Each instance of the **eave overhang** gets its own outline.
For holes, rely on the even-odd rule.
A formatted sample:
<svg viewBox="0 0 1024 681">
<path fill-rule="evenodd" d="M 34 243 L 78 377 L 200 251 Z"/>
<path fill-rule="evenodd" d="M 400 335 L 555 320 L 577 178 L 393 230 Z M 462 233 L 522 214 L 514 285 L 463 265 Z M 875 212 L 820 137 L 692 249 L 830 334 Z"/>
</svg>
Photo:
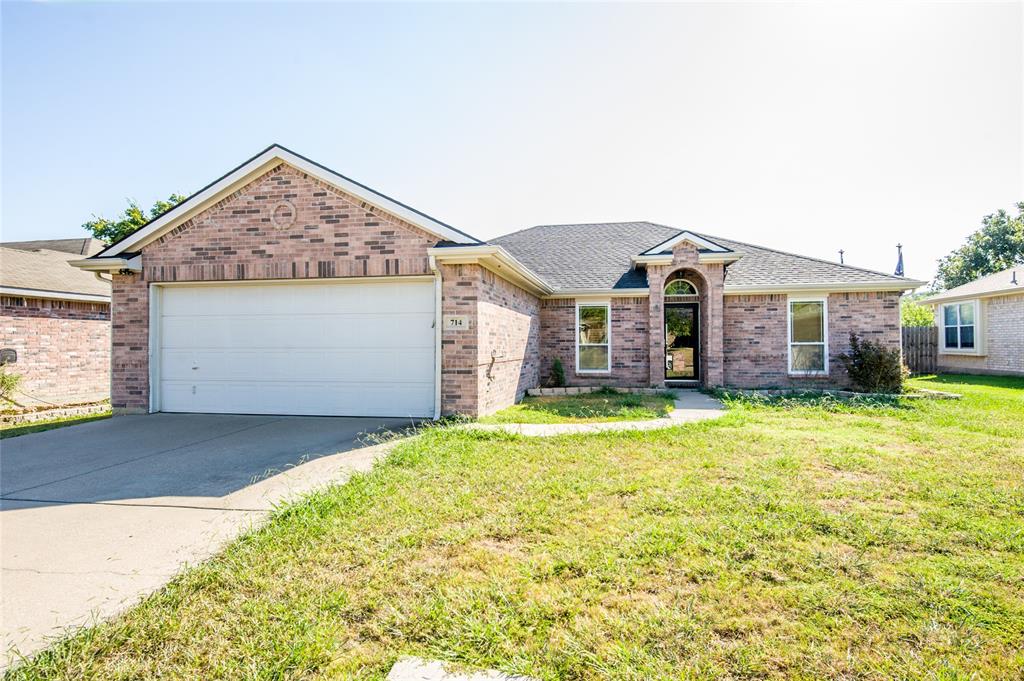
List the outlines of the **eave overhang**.
<svg viewBox="0 0 1024 681">
<path fill-rule="evenodd" d="M 142 272 L 142 254 L 130 254 L 126 257 L 94 257 L 85 259 L 68 261 L 70 265 L 87 271 L 116 273 L 123 272 Z"/>
<path fill-rule="evenodd" d="M 82 302 L 110 303 L 110 295 L 93 294 L 25 288 L 5 286 L 0 286 L 0 295 L 28 298 L 36 298 Z"/>
<path fill-rule="evenodd" d="M 745 295 L 799 293 L 821 292 L 825 293 L 862 292 L 874 292 L 879 291 L 890 292 L 897 291 L 901 292 L 915 289 L 927 283 L 922 281 L 908 280 L 903 281 L 883 280 L 872 282 L 840 283 L 807 283 L 764 285 L 724 285 L 724 295 Z"/>
<path fill-rule="evenodd" d="M 744 253 L 736 251 L 729 251 L 727 252 L 703 252 L 698 254 L 698 262 L 705 264 L 717 263 L 728 264 L 736 261 L 743 257 Z M 659 253 L 655 254 L 645 254 L 632 256 L 631 260 L 633 264 L 638 266 L 657 265 L 672 265 L 674 257 L 672 253 Z"/>
<path fill-rule="evenodd" d="M 458 264 L 478 264 L 511 282 L 538 296 L 547 296 L 553 292 L 553 288 L 510 254 L 501 246 L 484 244 L 480 245 L 452 246 L 430 248 L 427 252 L 433 269 L 436 262 L 453 265 Z"/>
</svg>

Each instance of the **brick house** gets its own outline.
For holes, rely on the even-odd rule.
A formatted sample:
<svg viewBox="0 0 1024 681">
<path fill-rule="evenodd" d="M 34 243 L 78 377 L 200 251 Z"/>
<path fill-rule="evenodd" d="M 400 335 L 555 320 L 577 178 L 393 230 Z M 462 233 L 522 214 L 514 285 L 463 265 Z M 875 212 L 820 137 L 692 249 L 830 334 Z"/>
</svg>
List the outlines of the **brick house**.
<svg viewBox="0 0 1024 681">
<path fill-rule="evenodd" d="M 112 403 L 116 410 L 436 417 L 444 413 L 485 414 L 514 403 L 527 389 L 549 381 L 555 358 L 562 362 L 569 385 L 656 386 L 832 386 L 846 383 L 836 361 L 852 330 L 897 348 L 900 344 L 899 297 L 918 282 L 647 222 L 539 226 L 484 242 L 275 144 L 133 234 L 75 266 L 113 274 Z"/>
<path fill-rule="evenodd" d="M 5 370 L 23 376 L 17 393 L 12 397 L 16 405 L 27 408 L 90 403 L 104 400 L 109 396 L 110 356 L 110 284 L 71 266 L 68 262 L 99 252 L 104 245 L 95 239 L 63 239 L 42 241 L 0 243 L 0 348 L 6 351 Z"/>
<path fill-rule="evenodd" d="M 938 332 L 937 369 L 942 372 L 967 372 L 979 374 L 1013 375 L 1024 376 L 1024 266 L 1017 266 L 984 277 L 922 300 L 922 304 L 933 306 Z"/>
</svg>

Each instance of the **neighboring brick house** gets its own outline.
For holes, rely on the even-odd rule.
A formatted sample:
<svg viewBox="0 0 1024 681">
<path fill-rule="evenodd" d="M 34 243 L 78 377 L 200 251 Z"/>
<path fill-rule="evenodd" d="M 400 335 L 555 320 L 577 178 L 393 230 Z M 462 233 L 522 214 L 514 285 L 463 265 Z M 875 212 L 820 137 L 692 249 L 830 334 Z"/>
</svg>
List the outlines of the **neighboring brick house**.
<svg viewBox="0 0 1024 681">
<path fill-rule="evenodd" d="M 110 284 L 100 280 L 92 274 L 72 267 L 68 262 L 99 252 L 104 244 L 93 239 L 64 239 L 44 241 L 0 243 L 0 347 L 10 356 L 4 370 L 22 376 L 18 391 L 3 408 L 32 408 L 96 402 L 108 398 L 110 385 Z"/>
<path fill-rule="evenodd" d="M 1024 266 L 1017 266 L 983 277 L 972 282 L 924 299 L 922 303 L 933 307 L 938 331 L 938 348 L 937 367 L 940 372 L 967 372 L 979 374 L 1024 375 Z"/>
<path fill-rule="evenodd" d="M 112 405 L 120 412 L 177 411 L 434 417 L 453 413 L 481 415 L 514 403 L 527 389 L 550 381 L 554 359 L 561 360 L 569 385 L 658 386 L 835 386 L 847 384 L 836 360 L 854 331 L 894 347 L 900 346 L 899 296 L 923 283 L 645 222 L 540 226 L 484 242 L 275 144 L 120 242 L 75 266 L 113 274 Z"/>
</svg>

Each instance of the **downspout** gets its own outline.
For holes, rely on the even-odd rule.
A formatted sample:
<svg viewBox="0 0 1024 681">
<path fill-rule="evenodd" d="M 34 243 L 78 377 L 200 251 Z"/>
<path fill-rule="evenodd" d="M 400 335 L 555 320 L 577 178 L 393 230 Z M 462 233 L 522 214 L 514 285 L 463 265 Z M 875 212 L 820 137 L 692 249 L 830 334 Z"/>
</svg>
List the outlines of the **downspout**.
<svg viewBox="0 0 1024 681">
<path fill-rule="evenodd" d="M 428 258 L 429 267 L 434 276 L 435 308 L 434 313 L 435 347 L 435 375 L 434 408 L 433 420 L 439 419 L 441 414 L 442 342 L 442 279 L 441 270 L 437 265 L 435 257 L 431 254 Z"/>
</svg>

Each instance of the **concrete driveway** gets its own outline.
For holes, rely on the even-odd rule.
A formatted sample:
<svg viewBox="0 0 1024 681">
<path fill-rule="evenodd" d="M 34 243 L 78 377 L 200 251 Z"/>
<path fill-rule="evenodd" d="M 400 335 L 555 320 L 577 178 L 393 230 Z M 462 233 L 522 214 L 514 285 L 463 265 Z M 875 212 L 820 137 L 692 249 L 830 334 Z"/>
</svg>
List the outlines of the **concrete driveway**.
<svg viewBox="0 0 1024 681">
<path fill-rule="evenodd" d="M 13 653 L 30 654 L 67 629 L 113 614 L 165 583 L 184 566 L 208 558 L 230 539 L 265 518 L 269 510 L 282 500 L 371 466 L 388 446 L 369 446 L 365 434 L 409 427 L 410 421 L 401 419 L 160 414 L 143 416 L 125 416 L 0 441 L 0 587 L 3 666 Z"/>
</svg>

